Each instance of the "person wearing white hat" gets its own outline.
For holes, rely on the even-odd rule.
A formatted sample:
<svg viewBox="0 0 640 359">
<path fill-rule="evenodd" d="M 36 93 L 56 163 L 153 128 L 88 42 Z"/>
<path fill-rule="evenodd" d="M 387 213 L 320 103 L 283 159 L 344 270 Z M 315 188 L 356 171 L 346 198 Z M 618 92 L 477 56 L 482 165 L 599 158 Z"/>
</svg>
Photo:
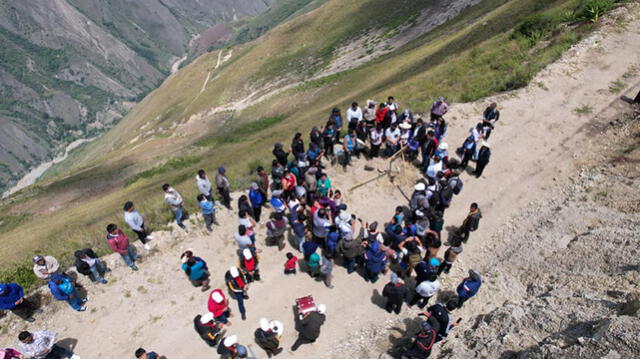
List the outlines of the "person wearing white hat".
<svg viewBox="0 0 640 359">
<path fill-rule="evenodd" d="M 208 305 L 208 309 L 213 315 L 215 320 L 224 324 L 231 325 L 227 318 L 231 316 L 228 304 L 228 300 L 226 299 L 224 294 L 221 289 L 214 289 L 211 293 L 209 297 Z"/>
<path fill-rule="evenodd" d="M 218 345 L 217 349 L 217 353 L 220 354 L 220 359 L 224 359 L 247 358 L 247 352 L 246 348 L 238 343 L 238 338 L 234 334 L 223 339 L 221 345 Z"/>
<path fill-rule="evenodd" d="M 305 313 L 299 324 L 299 336 L 291 348 L 292 351 L 296 351 L 301 345 L 315 342 L 320 334 L 320 329 L 326 319 L 326 307 L 323 303 L 317 306 L 317 310 Z"/>
<path fill-rule="evenodd" d="M 231 292 L 238 303 L 239 311 L 240 311 L 242 320 L 246 320 L 246 309 L 244 305 L 244 300 L 249 299 L 249 296 L 247 295 L 248 287 L 248 281 L 246 275 L 238 267 L 232 266 L 225 274 L 225 280 Z"/>
<path fill-rule="evenodd" d="M 256 343 L 266 352 L 268 357 L 270 358 L 277 355 L 283 351 L 283 348 L 280 347 L 281 333 L 281 329 L 278 327 L 278 323 L 281 327 L 282 323 L 274 321 L 270 322 L 265 318 L 261 318 L 260 323 L 260 327 L 255 330 L 254 335 Z M 277 331 L 280 330 L 280 333 Z"/>
<path fill-rule="evenodd" d="M 59 271 L 59 263 L 54 257 L 50 256 L 35 255 L 32 259 L 34 264 L 33 269 L 34 274 L 41 280 L 48 281 L 51 275 Z"/>
<path fill-rule="evenodd" d="M 218 344 L 225 333 L 222 329 L 224 324 L 215 320 L 213 313 L 209 312 L 201 315 L 197 315 L 193 320 L 194 324 L 194 329 L 201 337 L 210 347 L 214 347 Z"/>
<path fill-rule="evenodd" d="M 259 262 L 259 256 L 253 253 L 250 248 L 246 248 L 242 251 L 242 255 L 239 260 L 239 266 L 244 272 L 246 276 L 249 283 L 255 281 L 253 280 L 259 281 L 261 280 L 260 273 L 258 266 Z"/>
</svg>

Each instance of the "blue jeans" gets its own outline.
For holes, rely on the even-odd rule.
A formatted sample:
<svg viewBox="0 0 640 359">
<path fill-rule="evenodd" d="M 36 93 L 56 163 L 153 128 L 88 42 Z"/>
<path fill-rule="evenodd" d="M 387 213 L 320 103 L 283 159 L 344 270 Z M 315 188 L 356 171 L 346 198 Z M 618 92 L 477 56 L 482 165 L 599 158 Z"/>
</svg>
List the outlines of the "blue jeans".
<svg viewBox="0 0 640 359">
<path fill-rule="evenodd" d="M 82 299 L 77 291 L 75 287 L 74 288 L 72 293 L 68 294 L 69 298 L 65 300 L 70 304 L 70 306 L 74 309 L 79 311 L 82 306 Z"/>
<path fill-rule="evenodd" d="M 100 282 L 104 280 L 103 276 L 101 276 L 105 273 L 106 269 L 105 265 L 100 260 L 96 260 L 96 262 L 93 267 L 92 265 L 90 268 L 91 274 L 92 279 L 95 281 Z"/>
<path fill-rule="evenodd" d="M 240 313 L 245 313 L 246 311 L 244 304 L 244 298 L 243 293 L 238 293 L 234 292 L 235 299 L 237 300 Z"/>
<path fill-rule="evenodd" d="M 230 314 L 228 310 L 224 312 L 219 316 L 214 318 L 216 319 L 215 320 L 225 324 L 228 322 L 228 318 Z"/>
<path fill-rule="evenodd" d="M 130 244 L 129 246 L 126 254 L 121 254 L 122 257 L 126 264 L 130 267 L 131 267 L 135 266 L 134 261 L 136 259 L 139 257 L 133 252 L 133 248 Z"/>
<path fill-rule="evenodd" d="M 181 207 L 179 207 L 174 209 L 174 215 L 177 223 L 180 227 L 182 224 L 183 212 L 183 208 Z"/>
</svg>

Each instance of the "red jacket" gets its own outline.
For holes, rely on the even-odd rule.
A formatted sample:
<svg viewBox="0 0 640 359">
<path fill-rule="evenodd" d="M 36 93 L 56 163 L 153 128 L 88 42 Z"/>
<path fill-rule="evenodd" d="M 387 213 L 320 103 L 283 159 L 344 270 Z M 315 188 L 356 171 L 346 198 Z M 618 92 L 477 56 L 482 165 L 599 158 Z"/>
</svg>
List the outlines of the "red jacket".
<svg viewBox="0 0 640 359">
<path fill-rule="evenodd" d="M 384 120 L 389 110 L 388 106 L 383 108 L 378 108 L 376 112 L 376 117 L 375 122 L 378 123 L 382 123 Z"/>
<path fill-rule="evenodd" d="M 118 229 L 115 235 L 111 234 L 107 234 L 106 239 L 109 246 L 113 251 L 118 253 L 123 254 L 127 253 L 129 245 L 129 239 L 127 235 L 120 229 Z"/>
<path fill-rule="evenodd" d="M 222 290 L 220 289 L 216 289 L 211 292 L 211 294 L 214 292 L 219 292 L 223 299 L 222 303 L 218 303 L 213 300 L 211 295 L 209 295 L 208 309 L 214 315 L 214 319 L 222 315 L 225 311 L 227 307 L 227 303 L 226 298 Z"/>
</svg>

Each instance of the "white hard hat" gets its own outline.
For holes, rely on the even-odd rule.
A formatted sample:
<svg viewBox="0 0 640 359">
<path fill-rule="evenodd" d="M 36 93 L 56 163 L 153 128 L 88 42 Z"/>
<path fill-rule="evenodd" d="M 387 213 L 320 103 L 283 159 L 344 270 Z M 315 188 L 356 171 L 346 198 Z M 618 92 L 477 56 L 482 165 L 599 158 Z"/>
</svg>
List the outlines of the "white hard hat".
<svg viewBox="0 0 640 359">
<path fill-rule="evenodd" d="M 261 318 L 260 321 L 260 328 L 264 331 L 268 331 L 272 329 L 270 325 L 270 322 L 265 318 Z"/>
<path fill-rule="evenodd" d="M 233 266 L 229 268 L 229 271 L 232 277 L 235 278 L 239 276 L 239 271 L 237 267 Z"/>
<path fill-rule="evenodd" d="M 280 321 L 274 320 L 269 323 L 269 324 L 272 330 L 281 336 L 283 333 L 284 329 L 283 325 Z"/>
<path fill-rule="evenodd" d="M 229 347 L 237 343 L 237 336 L 233 335 L 226 338 L 225 338 L 223 342 L 224 346 Z"/>
<path fill-rule="evenodd" d="M 321 314 L 325 314 L 326 312 L 326 306 L 324 304 L 320 304 L 319 306 L 318 304 L 317 311 Z"/>
<path fill-rule="evenodd" d="M 203 324 L 205 324 L 210 322 L 214 320 L 214 316 L 212 312 L 207 312 L 201 316 L 200 321 Z"/>
<path fill-rule="evenodd" d="M 252 258 L 252 254 L 250 249 L 249 248 L 245 248 L 243 251 L 243 255 L 246 260 L 250 260 Z"/>
<path fill-rule="evenodd" d="M 439 149 L 443 150 L 447 150 L 448 148 L 448 144 L 443 142 L 443 144 L 442 142 L 439 146 Z"/>
<path fill-rule="evenodd" d="M 417 191 L 424 191 L 426 188 L 425 184 L 422 182 L 420 182 L 418 183 L 414 186 L 414 189 Z"/>
<path fill-rule="evenodd" d="M 217 303 L 222 303 L 224 299 L 220 291 L 215 290 L 217 291 L 213 291 L 211 295 L 212 300 Z"/>
</svg>

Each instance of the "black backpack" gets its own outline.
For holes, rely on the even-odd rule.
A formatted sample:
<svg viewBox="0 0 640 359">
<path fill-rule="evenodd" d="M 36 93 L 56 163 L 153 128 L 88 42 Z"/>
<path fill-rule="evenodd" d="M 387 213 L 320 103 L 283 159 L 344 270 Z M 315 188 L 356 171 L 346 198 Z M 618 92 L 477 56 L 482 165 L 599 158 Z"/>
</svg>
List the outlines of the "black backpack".
<svg viewBox="0 0 640 359">
<path fill-rule="evenodd" d="M 458 177 L 456 177 L 449 180 L 449 186 L 451 186 L 453 190 L 453 193 L 456 195 L 460 194 L 463 188 L 463 181 Z"/>
</svg>

